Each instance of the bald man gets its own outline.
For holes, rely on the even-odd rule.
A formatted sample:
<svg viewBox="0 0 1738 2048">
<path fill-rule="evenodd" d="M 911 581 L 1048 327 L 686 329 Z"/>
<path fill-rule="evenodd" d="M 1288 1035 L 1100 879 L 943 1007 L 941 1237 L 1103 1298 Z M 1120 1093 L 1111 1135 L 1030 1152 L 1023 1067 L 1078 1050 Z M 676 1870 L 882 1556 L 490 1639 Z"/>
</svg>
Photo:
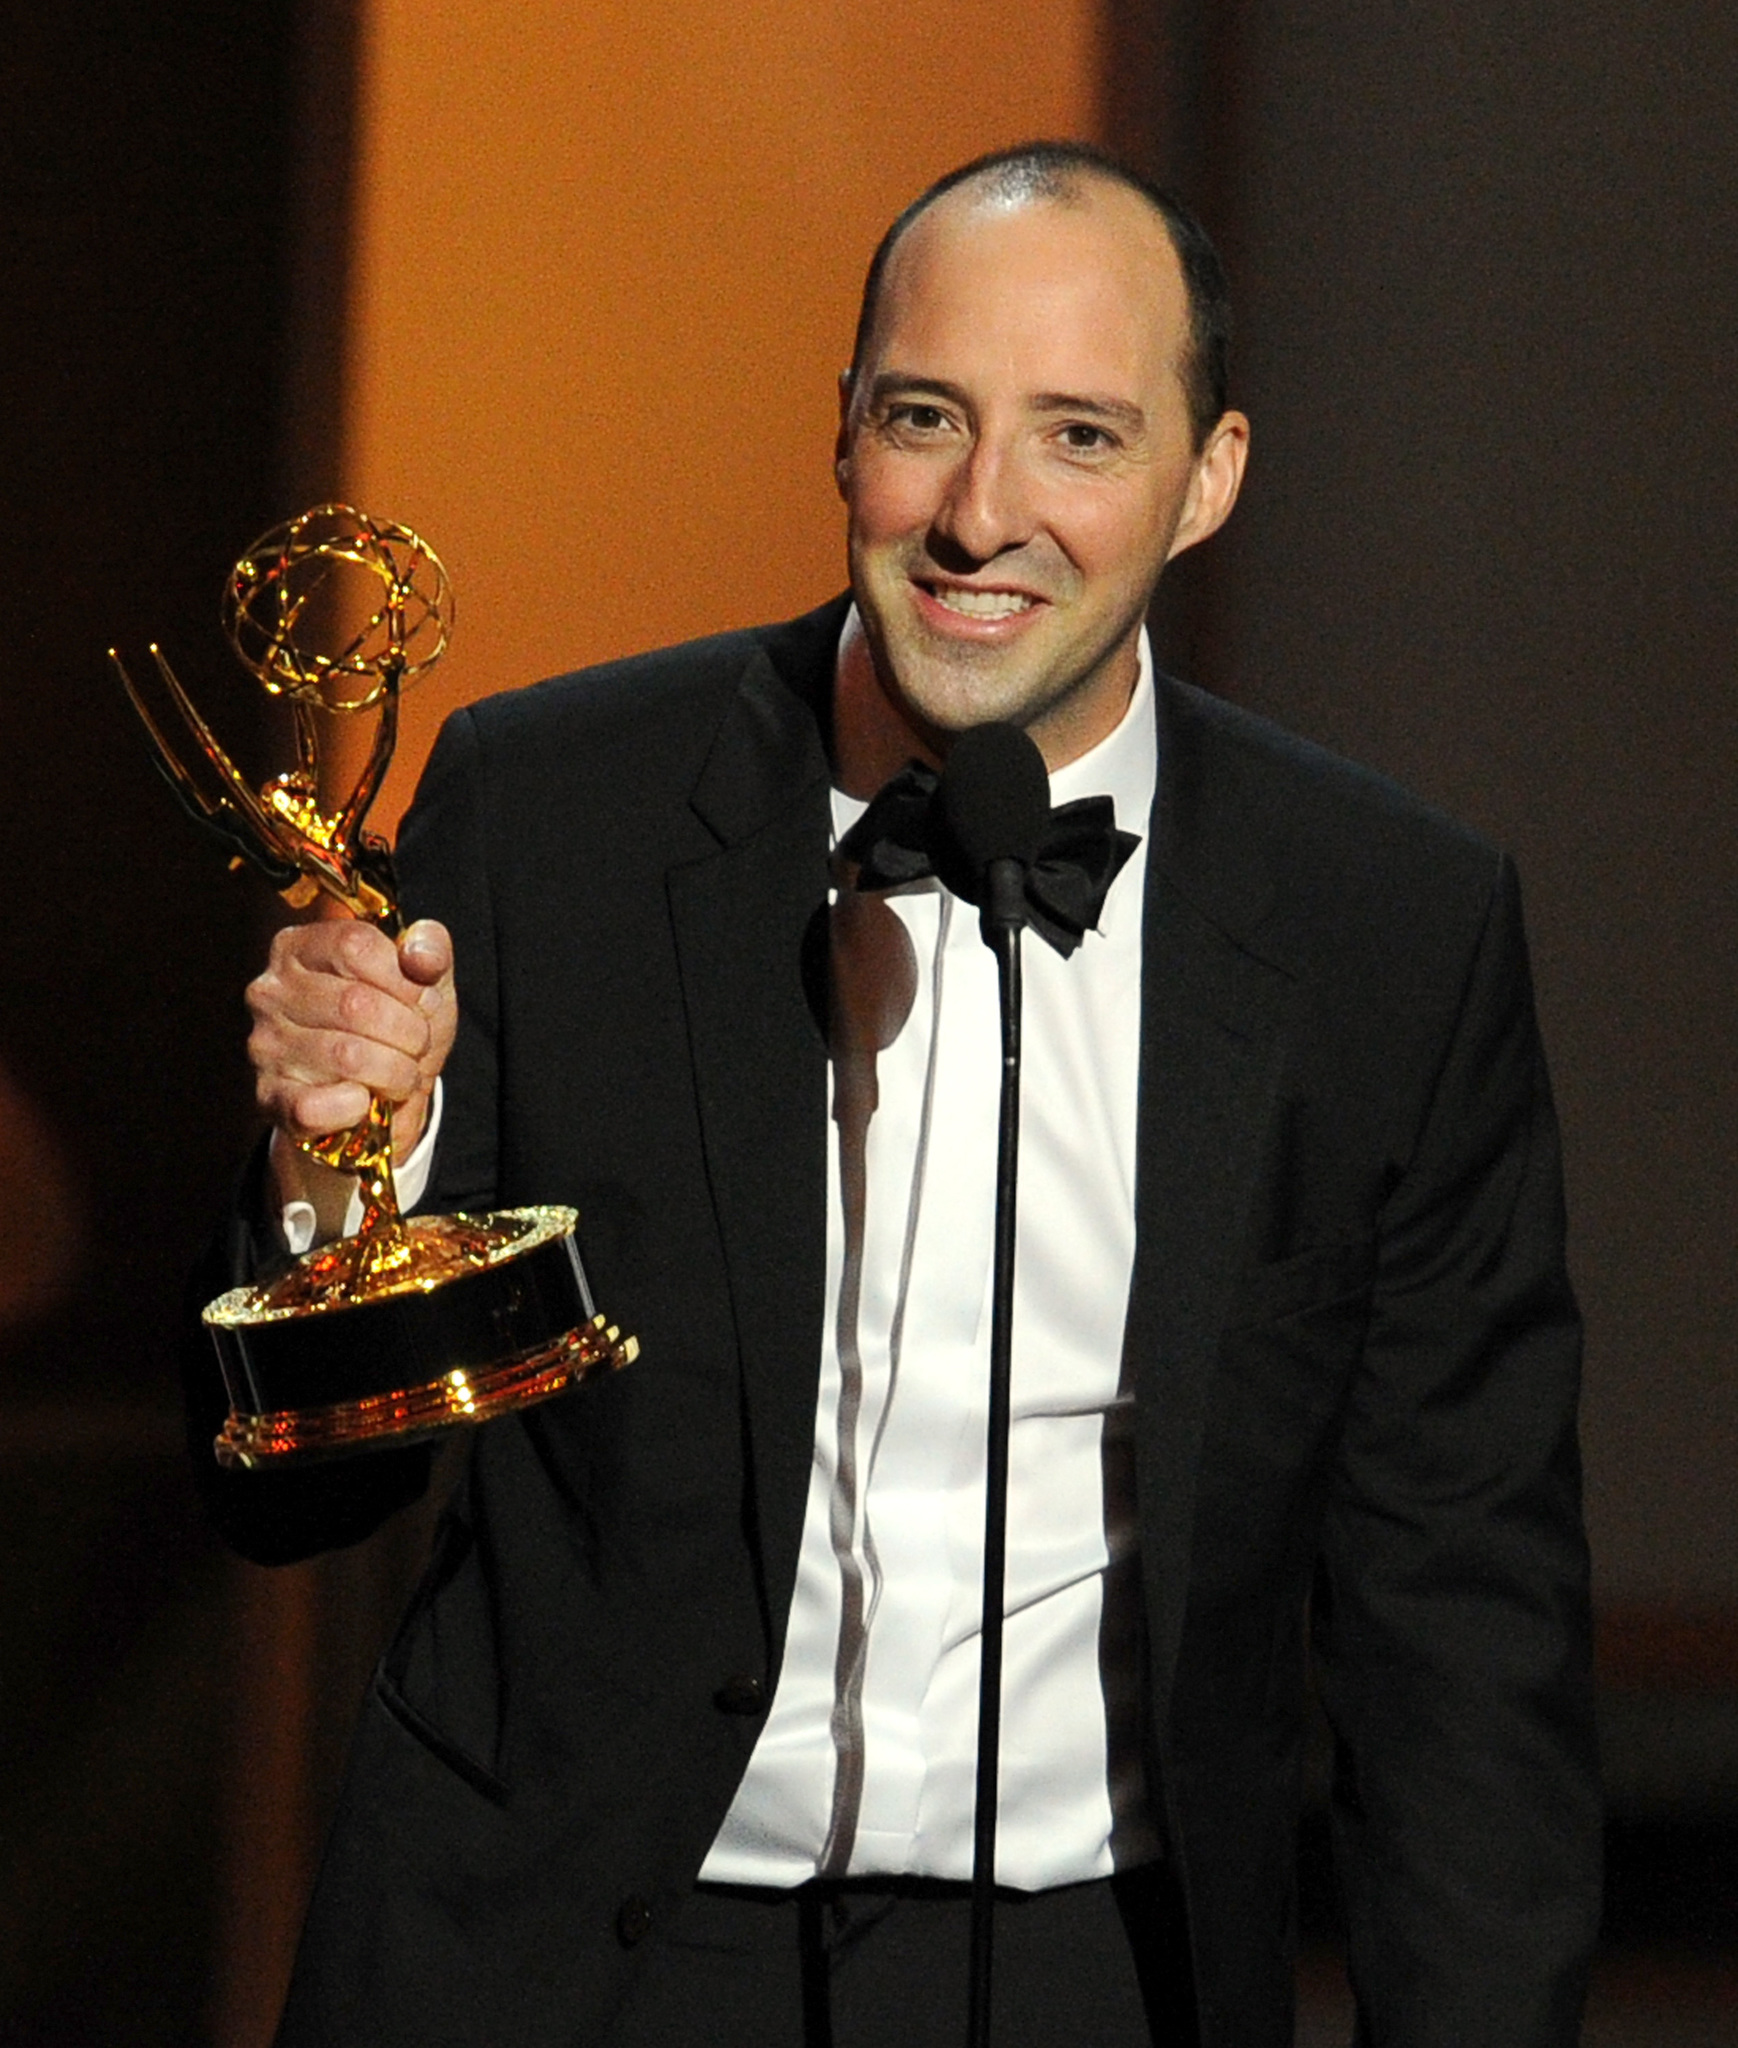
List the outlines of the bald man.
<svg viewBox="0 0 1738 2048">
<path fill-rule="evenodd" d="M 1509 863 L 1387 784 L 1153 672 L 1143 620 L 1163 565 L 1224 522 L 1241 483 L 1249 428 L 1226 404 L 1224 280 L 1200 228 L 1172 201 L 1089 149 L 1037 144 L 966 165 L 900 216 L 872 263 L 836 444 L 852 591 L 806 619 L 622 662 L 473 707 L 447 724 L 402 839 L 408 938 L 323 922 L 281 934 L 251 996 L 260 1098 L 276 1128 L 238 1268 L 345 1228 L 349 1191 L 293 1143 L 357 1118 L 371 1087 L 397 1102 L 402 1194 L 438 1208 L 572 1201 L 599 1296 L 644 1346 L 631 1370 L 478 1432 L 426 1578 L 370 1692 L 285 2016 L 283 2043 L 877 2044 L 958 2041 L 964 2026 L 997 1088 L 995 967 L 969 904 L 931 874 L 884 886 L 882 786 L 987 721 L 1021 726 L 1041 749 L 1054 805 L 1108 797 L 1118 831 L 1106 894 L 1077 927 L 1028 937 L 998 1878 L 997 2044 L 1289 2043 L 1306 1634 L 1337 1741 L 1336 1835 L 1363 2038 L 1387 2047 L 1574 2043 L 1598 1893 L 1586 1582 L 1574 1425 L 1579 1330 L 1563 1264 L 1557 1147 Z M 218 1517 L 250 1555 L 287 1558 L 360 1536 L 427 1485 L 427 1452 L 409 1448 L 302 1475 L 207 1475 Z"/>
</svg>

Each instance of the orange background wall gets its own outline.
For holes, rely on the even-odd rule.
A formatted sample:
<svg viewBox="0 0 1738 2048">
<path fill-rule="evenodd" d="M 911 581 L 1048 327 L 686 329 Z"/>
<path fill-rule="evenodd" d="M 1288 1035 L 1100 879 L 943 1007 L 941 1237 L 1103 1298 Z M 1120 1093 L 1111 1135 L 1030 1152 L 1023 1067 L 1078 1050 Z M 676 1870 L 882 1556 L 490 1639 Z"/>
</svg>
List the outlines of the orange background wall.
<svg viewBox="0 0 1738 2048">
<path fill-rule="evenodd" d="M 972 154 L 1035 133 L 1091 135 L 1097 95 L 1099 0 L 853 6 L 842 0 L 663 0 L 649 9 L 615 0 L 522 0 L 510 10 L 488 0 L 372 0 L 365 33 L 340 491 L 373 513 L 415 525 L 445 559 L 459 598 L 454 648 L 408 706 L 404 746 L 379 815 L 395 821 L 442 715 L 460 701 L 618 653 L 808 608 L 843 584 L 842 520 L 830 477 L 837 372 L 847 359 L 861 277 L 880 229 L 929 179 Z"/>
</svg>

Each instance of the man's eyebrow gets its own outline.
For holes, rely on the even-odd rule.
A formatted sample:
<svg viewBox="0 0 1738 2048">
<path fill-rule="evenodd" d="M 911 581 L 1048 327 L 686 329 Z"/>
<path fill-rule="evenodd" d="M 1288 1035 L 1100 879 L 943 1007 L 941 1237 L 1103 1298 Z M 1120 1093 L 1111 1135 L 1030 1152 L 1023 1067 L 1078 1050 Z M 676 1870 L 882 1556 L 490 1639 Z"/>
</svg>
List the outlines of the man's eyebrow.
<svg viewBox="0 0 1738 2048">
<path fill-rule="evenodd" d="M 968 402 L 964 389 L 948 381 L 913 372 L 894 370 L 877 375 L 870 386 L 869 402 L 873 407 L 895 397 L 906 397 L 919 394 L 939 398 L 964 407 Z"/>
<path fill-rule="evenodd" d="M 1102 395 L 1063 393 L 1039 393 L 1031 402 L 1033 409 L 1046 414 L 1066 414 L 1113 423 L 1131 432 L 1139 432 L 1146 427 L 1146 414 L 1142 408 L 1130 401 Z"/>
</svg>

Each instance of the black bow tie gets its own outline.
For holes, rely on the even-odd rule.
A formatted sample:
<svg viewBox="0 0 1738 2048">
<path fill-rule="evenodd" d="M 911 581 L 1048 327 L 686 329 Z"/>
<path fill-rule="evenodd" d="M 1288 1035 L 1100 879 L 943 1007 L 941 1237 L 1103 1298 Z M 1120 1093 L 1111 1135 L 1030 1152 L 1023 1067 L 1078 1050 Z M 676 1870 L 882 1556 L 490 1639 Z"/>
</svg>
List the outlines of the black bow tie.
<svg viewBox="0 0 1738 2048">
<path fill-rule="evenodd" d="M 1070 802 L 1052 809 L 1035 859 L 1027 871 L 1025 894 L 1030 925 L 1065 958 L 1077 948 L 1086 930 L 1095 927 L 1110 885 L 1140 842 L 1138 836 L 1116 828 L 1112 798 L 1096 796 Z M 882 788 L 838 844 L 844 858 L 860 863 L 856 887 L 868 890 L 887 889 L 934 875 L 955 894 L 976 905 L 981 899 L 980 879 L 957 850 L 935 797 L 940 778 L 934 770 L 914 760 Z"/>
</svg>

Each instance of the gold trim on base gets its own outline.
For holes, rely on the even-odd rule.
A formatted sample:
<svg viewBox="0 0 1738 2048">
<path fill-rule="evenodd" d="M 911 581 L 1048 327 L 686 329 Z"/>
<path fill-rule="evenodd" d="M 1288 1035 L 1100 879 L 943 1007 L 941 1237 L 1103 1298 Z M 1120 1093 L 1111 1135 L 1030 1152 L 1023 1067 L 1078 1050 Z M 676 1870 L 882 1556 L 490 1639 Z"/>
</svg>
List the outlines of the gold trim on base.
<svg viewBox="0 0 1738 2048">
<path fill-rule="evenodd" d="M 329 1454 L 428 1435 L 454 1424 L 479 1423 L 547 1399 L 596 1370 L 617 1370 L 638 1356 L 638 1339 L 623 1335 L 601 1315 L 533 1353 L 479 1370 L 455 1370 L 428 1384 L 321 1407 L 253 1415 L 233 1410 L 214 1443 L 218 1462 L 227 1469 L 248 1469 L 301 1455 Z"/>
</svg>

